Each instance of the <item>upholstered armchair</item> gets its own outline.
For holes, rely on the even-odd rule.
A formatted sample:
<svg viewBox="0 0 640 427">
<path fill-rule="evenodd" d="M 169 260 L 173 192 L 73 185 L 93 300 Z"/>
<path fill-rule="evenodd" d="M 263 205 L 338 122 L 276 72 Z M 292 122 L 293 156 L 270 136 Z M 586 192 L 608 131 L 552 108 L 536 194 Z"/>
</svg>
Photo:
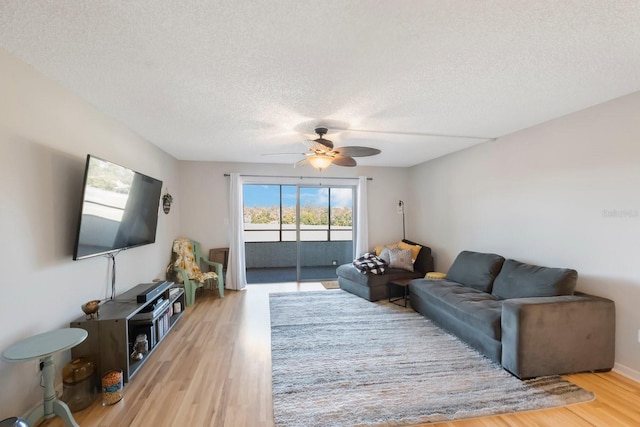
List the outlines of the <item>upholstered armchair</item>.
<svg viewBox="0 0 640 427">
<path fill-rule="evenodd" d="M 200 243 L 186 238 L 178 238 L 173 243 L 172 254 L 171 261 L 167 268 L 167 279 L 175 282 L 184 284 L 185 292 L 185 301 L 187 306 L 193 305 L 195 301 L 195 293 L 197 289 L 205 286 L 209 280 L 215 280 L 218 285 L 218 290 L 221 298 L 224 298 L 224 280 L 222 272 L 222 264 L 213 262 L 202 255 Z M 201 261 L 215 269 L 215 271 L 205 272 L 201 271 L 200 266 Z"/>
</svg>

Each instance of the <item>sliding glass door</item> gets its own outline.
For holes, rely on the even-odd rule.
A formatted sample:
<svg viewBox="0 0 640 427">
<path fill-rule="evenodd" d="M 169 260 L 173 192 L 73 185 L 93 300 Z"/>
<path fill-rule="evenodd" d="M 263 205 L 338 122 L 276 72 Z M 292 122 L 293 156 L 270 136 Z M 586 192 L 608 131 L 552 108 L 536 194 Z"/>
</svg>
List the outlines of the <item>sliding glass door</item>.
<svg viewBox="0 0 640 427">
<path fill-rule="evenodd" d="M 298 226 L 299 235 L 298 242 L 298 277 L 300 281 L 311 280 L 336 279 L 335 269 L 338 265 L 351 261 L 353 257 L 353 187 L 331 187 L 309 186 L 298 188 L 299 221 Z"/>
<path fill-rule="evenodd" d="M 354 187 L 348 186 L 258 185 L 244 184 L 244 226 L 245 248 L 248 283 L 265 283 L 269 282 L 335 280 L 335 270 L 338 265 L 351 261 L 353 257 L 354 219 Z"/>
</svg>

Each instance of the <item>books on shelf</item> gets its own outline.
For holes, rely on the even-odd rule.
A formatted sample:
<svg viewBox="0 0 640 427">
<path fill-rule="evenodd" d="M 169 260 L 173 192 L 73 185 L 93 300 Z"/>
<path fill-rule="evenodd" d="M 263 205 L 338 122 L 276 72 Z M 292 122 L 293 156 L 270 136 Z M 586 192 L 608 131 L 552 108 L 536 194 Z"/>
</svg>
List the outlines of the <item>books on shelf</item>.
<svg viewBox="0 0 640 427">
<path fill-rule="evenodd" d="M 170 325 L 170 317 L 171 315 L 168 309 L 165 313 L 156 320 L 156 331 L 157 339 L 160 340 L 168 332 Z"/>
<path fill-rule="evenodd" d="M 182 288 L 176 287 L 169 289 L 169 298 L 170 300 L 174 300 L 178 296 L 181 291 L 182 293 Z"/>
</svg>

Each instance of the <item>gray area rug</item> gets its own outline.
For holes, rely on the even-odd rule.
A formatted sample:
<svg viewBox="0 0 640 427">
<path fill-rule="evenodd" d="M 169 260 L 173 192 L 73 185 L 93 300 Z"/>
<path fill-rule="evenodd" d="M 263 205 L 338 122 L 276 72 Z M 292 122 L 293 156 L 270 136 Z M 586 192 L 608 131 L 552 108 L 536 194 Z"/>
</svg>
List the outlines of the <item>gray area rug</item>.
<svg viewBox="0 0 640 427">
<path fill-rule="evenodd" d="M 521 381 L 453 336 L 448 334 L 416 312 L 388 304 L 372 303 L 340 290 L 328 291 L 272 294 L 270 298 L 272 341 L 272 369 L 275 426 L 398 426 L 501 414 L 561 406 L 593 400 L 594 395 L 557 376 Z"/>
</svg>

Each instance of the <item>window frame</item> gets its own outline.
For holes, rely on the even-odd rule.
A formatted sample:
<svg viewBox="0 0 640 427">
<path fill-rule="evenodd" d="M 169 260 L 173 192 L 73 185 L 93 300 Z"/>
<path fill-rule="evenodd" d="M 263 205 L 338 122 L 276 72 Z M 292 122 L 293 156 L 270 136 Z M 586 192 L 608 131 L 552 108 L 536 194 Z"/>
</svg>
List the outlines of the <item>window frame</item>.
<svg viewBox="0 0 640 427">
<path fill-rule="evenodd" d="M 278 215 L 278 228 L 257 228 L 247 229 L 245 224 L 253 224 L 244 222 L 245 215 L 243 213 L 243 227 L 244 241 L 253 243 L 266 242 L 291 242 L 302 241 L 306 242 L 319 241 L 353 241 L 355 236 L 355 229 L 354 224 L 356 187 L 349 185 L 317 185 L 311 184 L 307 185 L 287 184 L 261 183 L 243 183 L 243 190 L 247 186 L 278 186 L 278 195 L 279 199 L 277 205 L 279 210 Z M 301 212 L 302 206 L 300 202 L 300 190 L 304 188 L 313 188 L 317 189 L 324 188 L 328 190 L 326 206 L 327 212 L 327 221 L 326 228 L 311 230 L 307 231 L 321 231 L 326 233 L 326 238 L 323 240 L 304 240 L 300 239 L 300 232 L 304 231 L 301 222 Z M 351 226 L 348 228 L 332 225 L 332 198 L 331 193 L 332 189 L 348 189 L 351 193 Z M 296 200 L 295 207 L 296 211 L 295 226 L 294 230 L 287 229 L 283 228 L 283 209 L 284 205 L 283 200 L 283 187 L 292 187 L 296 189 Z M 278 231 L 278 240 L 259 240 L 247 239 L 248 233 L 257 232 L 269 232 L 272 231 Z M 350 232 L 351 239 L 332 239 L 332 233 L 337 232 Z M 295 231 L 297 237 L 292 240 L 287 239 L 283 241 L 283 233 L 287 231 Z M 243 192 L 243 212 L 246 208 L 244 196 L 245 191 Z M 333 227 L 342 227 L 337 229 Z"/>
</svg>

